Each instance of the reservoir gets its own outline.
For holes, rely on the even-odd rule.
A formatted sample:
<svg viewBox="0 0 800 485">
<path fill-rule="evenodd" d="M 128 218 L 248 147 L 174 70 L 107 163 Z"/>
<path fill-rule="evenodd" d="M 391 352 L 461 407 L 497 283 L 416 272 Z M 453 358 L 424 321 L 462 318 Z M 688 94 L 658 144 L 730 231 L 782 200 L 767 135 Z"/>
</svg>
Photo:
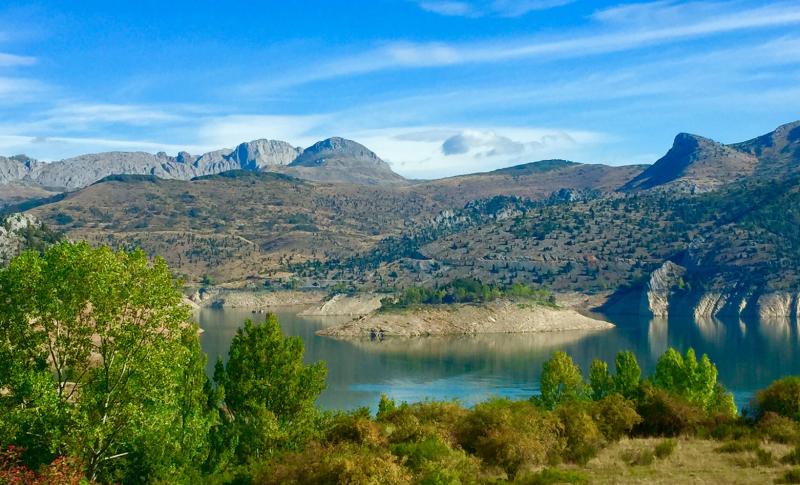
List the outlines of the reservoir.
<svg viewBox="0 0 800 485">
<path fill-rule="evenodd" d="M 297 315 L 299 308 L 280 308 L 275 310 L 285 334 L 303 338 L 306 362 L 325 361 L 328 369 L 327 387 L 317 402 L 323 409 L 350 409 L 365 406 L 375 409 L 382 392 L 399 401 L 444 400 L 457 399 L 464 404 L 471 405 L 495 395 L 524 399 L 538 392 L 538 380 L 543 362 L 556 350 L 564 350 L 579 364 L 585 375 L 593 358 L 607 360 L 612 368 L 615 355 L 620 350 L 634 350 L 645 375 L 651 373 L 659 356 L 670 346 L 683 352 L 692 346 L 699 357 L 706 352 L 718 368 L 720 382 L 733 393 L 738 407 L 745 406 L 756 391 L 783 376 L 800 373 L 800 335 L 796 324 L 790 320 L 752 322 L 690 319 L 686 318 L 654 319 L 626 316 L 604 315 L 617 326 L 613 329 L 600 331 L 405 338 L 387 338 L 383 340 L 341 340 L 314 335 L 318 329 L 347 321 L 350 317 L 310 317 Z M 198 319 L 202 330 L 201 345 L 209 357 L 207 368 L 210 376 L 218 356 L 225 359 L 232 336 L 246 319 L 258 320 L 264 317 L 242 309 L 209 309 L 199 310 Z"/>
</svg>

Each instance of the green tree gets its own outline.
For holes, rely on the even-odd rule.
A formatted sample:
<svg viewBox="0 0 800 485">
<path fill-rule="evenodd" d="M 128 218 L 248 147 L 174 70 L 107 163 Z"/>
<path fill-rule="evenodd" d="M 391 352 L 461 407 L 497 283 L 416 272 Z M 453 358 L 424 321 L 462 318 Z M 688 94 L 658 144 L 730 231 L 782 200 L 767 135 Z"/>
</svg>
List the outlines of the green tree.
<svg viewBox="0 0 800 485">
<path fill-rule="evenodd" d="M 717 383 L 717 369 L 705 353 L 698 363 L 694 349 L 688 349 L 684 357 L 677 350 L 670 348 L 659 358 L 652 380 L 655 386 L 674 393 L 691 402 L 700 405 L 708 411 L 721 412 L 726 414 L 735 415 L 737 411 L 732 397 L 722 386 Z"/>
<path fill-rule="evenodd" d="M 251 457 L 267 456 L 277 450 L 296 447 L 310 436 L 316 415 L 314 402 L 325 386 L 326 369 L 323 363 L 303 365 L 303 343 L 299 337 L 284 337 L 275 314 L 268 314 L 264 322 L 256 324 L 249 320 L 238 330 L 231 343 L 227 365 L 217 361 L 214 377 L 224 401 L 224 411 L 228 419 L 229 431 L 233 434 L 228 441 L 236 444 L 236 454 L 242 462 Z"/>
<path fill-rule="evenodd" d="M 151 263 L 143 252 L 114 252 L 107 248 L 94 249 L 86 244 L 59 243 L 41 254 L 31 251 L 20 254 L 0 274 L 0 390 L 0 442 L 13 443 L 26 448 L 25 462 L 34 467 L 50 461 L 56 455 L 76 456 L 85 464 L 88 477 L 109 481 L 183 481 L 206 460 L 208 429 L 214 424 L 205 393 L 204 355 L 200 352 L 196 326 L 190 323 L 190 314 L 165 263 L 160 258 Z"/>
<path fill-rule="evenodd" d="M 630 351 L 620 351 L 616 357 L 615 362 L 614 389 L 628 399 L 634 398 L 639 388 L 641 377 L 641 370 L 634 353 Z"/>
<path fill-rule="evenodd" d="M 589 380 L 593 400 L 600 400 L 614 392 L 614 381 L 608 370 L 608 365 L 606 362 L 599 359 L 594 359 L 590 365 Z"/>
<path fill-rule="evenodd" d="M 580 369 L 574 362 L 569 355 L 562 351 L 556 351 L 549 360 L 544 363 L 540 381 L 541 403 L 548 408 L 553 409 L 560 403 L 583 398 L 585 393 L 583 380 Z"/>
</svg>

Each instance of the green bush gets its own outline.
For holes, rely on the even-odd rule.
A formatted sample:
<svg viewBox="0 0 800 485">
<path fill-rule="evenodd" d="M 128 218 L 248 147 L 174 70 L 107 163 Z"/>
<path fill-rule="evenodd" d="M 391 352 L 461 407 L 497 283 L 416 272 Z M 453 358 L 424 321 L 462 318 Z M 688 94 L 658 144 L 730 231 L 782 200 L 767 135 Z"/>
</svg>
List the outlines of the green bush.
<svg viewBox="0 0 800 485">
<path fill-rule="evenodd" d="M 626 399 L 619 394 L 612 394 L 593 403 L 591 409 L 593 419 L 606 440 L 613 442 L 617 441 L 631 432 L 634 427 L 640 423 L 642 419 L 636 411 L 635 404 L 631 401 Z"/>
<path fill-rule="evenodd" d="M 316 443 L 310 443 L 301 451 L 284 454 L 279 460 L 270 463 L 253 474 L 252 483 L 265 484 L 308 484 L 312 483 L 329 484 L 343 483 L 358 484 L 408 484 L 412 481 L 410 473 L 400 464 L 399 459 L 384 448 L 377 448 L 343 442 L 333 445 L 323 445 Z"/>
<path fill-rule="evenodd" d="M 506 399 L 494 399 L 478 405 L 460 423 L 456 432 L 458 443 L 463 449 L 481 458 L 487 465 L 501 467 L 512 479 L 524 467 L 544 464 L 557 453 L 562 447 L 559 435 L 561 425 L 557 419 L 528 402 L 511 401 Z"/>
<path fill-rule="evenodd" d="M 434 437 L 418 442 L 402 443 L 391 446 L 392 452 L 402 460 L 406 466 L 413 471 L 417 482 L 426 484 L 477 483 L 481 475 L 479 459 L 468 455 L 460 449 L 453 449 L 439 438 Z"/>
<path fill-rule="evenodd" d="M 654 449 L 654 454 L 656 458 L 661 459 L 667 458 L 673 454 L 677 446 L 677 441 L 674 439 L 665 439 L 656 445 Z"/>
<path fill-rule="evenodd" d="M 680 397 L 661 389 L 646 385 L 643 388 L 643 395 L 637 407 L 637 411 L 643 420 L 636 427 L 634 431 L 647 436 L 676 436 L 696 429 L 706 418 L 705 412 L 697 406 Z"/>
<path fill-rule="evenodd" d="M 398 443 L 412 441 L 419 441 L 429 437 L 438 437 L 449 444 L 455 443 L 456 439 L 454 434 L 458 424 L 468 414 L 468 410 L 454 402 L 443 402 L 429 401 L 411 404 L 403 403 L 397 407 L 391 400 L 387 400 L 379 410 L 376 420 L 384 426 L 390 443 Z"/>
<path fill-rule="evenodd" d="M 800 377 L 794 376 L 779 379 L 765 389 L 758 392 L 754 400 L 754 409 L 757 419 L 762 419 L 767 413 L 771 412 L 797 421 L 800 420 Z"/>
<path fill-rule="evenodd" d="M 566 404 L 555 410 L 561 425 L 561 434 L 564 445 L 562 456 L 565 460 L 583 465 L 593 458 L 605 443 L 603 435 L 587 410 L 588 406 L 581 406 L 574 404 Z"/>
<path fill-rule="evenodd" d="M 385 444 L 386 440 L 382 432 L 380 425 L 370 418 L 369 408 L 362 408 L 350 413 L 345 413 L 339 414 L 333 417 L 324 436 L 326 441 L 333 444 L 344 442 L 348 442 L 370 446 L 379 446 Z"/>
<path fill-rule="evenodd" d="M 763 436 L 775 442 L 787 444 L 800 441 L 800 430 L 797 422 L 790 418 L 783 416 L 769 410 L 762 415 L 756 425 L 756 430 Z"/>
</svg>

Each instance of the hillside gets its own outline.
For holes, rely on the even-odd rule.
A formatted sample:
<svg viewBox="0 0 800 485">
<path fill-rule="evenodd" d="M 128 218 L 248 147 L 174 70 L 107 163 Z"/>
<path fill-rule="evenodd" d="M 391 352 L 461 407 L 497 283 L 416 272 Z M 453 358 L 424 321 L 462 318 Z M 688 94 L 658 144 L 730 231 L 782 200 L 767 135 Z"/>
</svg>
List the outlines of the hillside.
<svg viewBox="0 0 800 485">
<path fill-rule="evenodd" d="M 262 280 L 291 261 L 347 255 L 368 249 L 383 237 L 400 233 L 406 224 L 437 213 L 439 206 L 429 197 L 413 192 L 381 187 L 321 184 L 279 174 L 235 171 L 186 181 L 160 179 L 154 176 L 111 176 L 82 190 L 68 194 L 63 200 L 34 209 L 32 213 L 53 227 L 63 230 L 72 238 L 121 247 L 141 246 L 151 254 L 164 256 L 175 270 L 194 281 L 208 274 L 220 282 L 255 278 Z"/>
<path fill-rule="evenodd" d="M 639 165 L 611 166 L 596 164 L 583 164 L 562 160 L 543 160 L 488 172 L 471 174 L 425 182 L 417 186 L 417 190 L 426 190 L 437 194 L 437 198 L 452 205 L 461 206 L 471 200 L 486 198 L 498 195 L 525 197 L 535 199 L 546 197 L 558 189 L 593 190 L 608 192 L 615 190 L 647 167 Z"/>
<path fill-rule="evenodd" d="M 187 181 L 162 179 L 155 176 L 113 176 L 32 210 L 33 214 L 72 238 L 121 247 L 141 246 L 152 255 L 163 255 L 190 283 L 209 278 L 219 283 L 261 285 L 266 281 L 286 284 L 293 279 L 303 286 L 389 291 L 411 285 L 442 284 L 464 276 L 505 285 L 521 283 L 547 286 L 555 291 L 612 296 L 608 304 L 629 311 L 670 312 L 671 308 L 711 315 L 752 311 L 779 315 L 800 313 L 800 175 L 796 158 L 797 128 L 787 125 L 770 134 L 733 147 L 692 135 L 679 134 L 669 152 L 652 167 L 587 165 L 560 160 L 541 161 L 493 171 L 419 183 L 374 185 L 369 179 L 374 174 L 390 177 L 391 169 L 372 152 L 353 141 L 334 139 L 316 144 L 280 170 L 321 170 L 344 173 L 349 165 L 359 166 L 360 184 L 314 182 L 272 172 L 233 171 Z"/>
</svg>

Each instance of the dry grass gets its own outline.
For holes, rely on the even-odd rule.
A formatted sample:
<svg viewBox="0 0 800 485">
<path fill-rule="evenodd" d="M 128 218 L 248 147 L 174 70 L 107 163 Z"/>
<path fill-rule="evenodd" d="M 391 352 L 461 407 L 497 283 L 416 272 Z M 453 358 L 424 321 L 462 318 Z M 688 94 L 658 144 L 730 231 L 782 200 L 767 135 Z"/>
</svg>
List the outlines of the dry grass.
<svg viewBox="0 0 800 485">
<path fill-rule="evenodd" d="M 679 439 L 675 451 L 663 459 L 654 459 L 650 465 L 627 465 L 625 458 L 632 455 L 652 453 L 655 447 L 664 440 L 658 439 L 626 439 L 603 450 L 583 468 L 577 468 L 588 475 L 592 484 L 634 484 L 638 483 L 657 484 L 756 484 L 772 483 L 793 467 L 780 464 L 777 460 L 771 465 L 763 465 L 754 451 L 736 453 L 721 453 L 716 450 L 721 446 L 718 441 L 691 439 Z M 791 450 L 790 446 L 773 443 L 762 443 L 761 449 L 771 453 L 776 457 L 782 457 Z"/>
</svg>

